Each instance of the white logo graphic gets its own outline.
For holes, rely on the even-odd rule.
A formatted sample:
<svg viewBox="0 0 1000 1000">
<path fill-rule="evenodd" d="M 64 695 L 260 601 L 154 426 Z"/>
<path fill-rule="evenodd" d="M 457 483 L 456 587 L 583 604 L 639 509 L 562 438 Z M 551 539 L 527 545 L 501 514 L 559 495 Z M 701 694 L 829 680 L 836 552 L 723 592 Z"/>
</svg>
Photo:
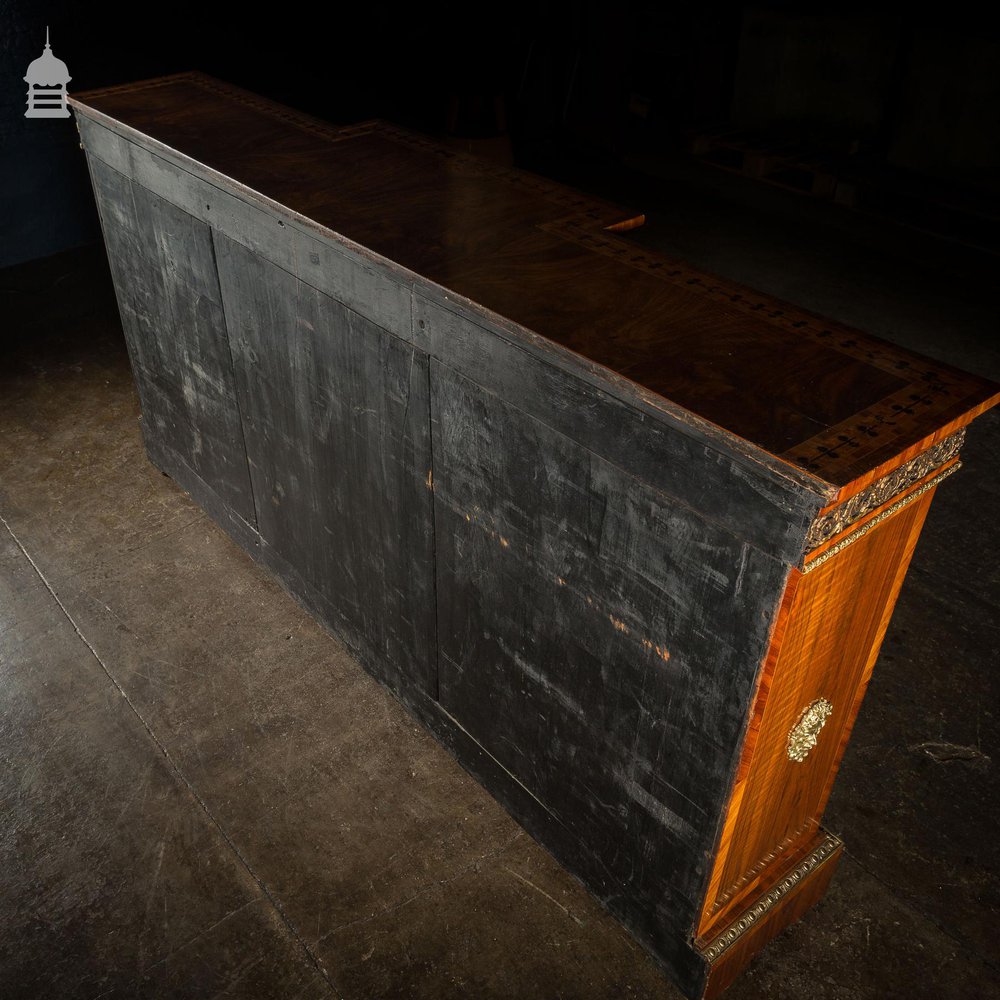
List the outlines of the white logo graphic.
<svg viewBox="0 0 1000 1000">
<path fill-rule="evenodd" d="M 47 27 L 45 48 L 41 56 L 30 64 L 24 79 L 28 84 L 27 107 L 25 118 L 63 118 L 71 116 L 66 101 L 67 94 L 66 87 L 71 78 L 65 63 L 53 55 L 49 42 L 49 33 Z"/>
</svg>

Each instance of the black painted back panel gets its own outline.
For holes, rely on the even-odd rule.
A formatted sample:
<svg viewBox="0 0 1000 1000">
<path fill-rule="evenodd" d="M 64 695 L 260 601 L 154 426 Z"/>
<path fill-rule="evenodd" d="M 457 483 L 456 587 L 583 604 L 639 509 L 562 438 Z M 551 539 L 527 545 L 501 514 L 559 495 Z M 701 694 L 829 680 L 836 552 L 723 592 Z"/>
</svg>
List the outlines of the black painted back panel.
<svg viewBox="0 0 1000 1000">
<path fill-rule="evenodd" d="M 248 524 L 254 524 L 254 512 L 229 347 L 209 227 L 148 190 L 133 183 L 98 159 L 91 158 L 90 165 L 132 366 L 142 406 L 145 438 L 164 443 Z"/>
<path fill-rule="evenodd" d="M 384 679 L 434 692 L 437 668 L 432 655 L 434 610 L 427 357 L 348 308 L 217 233 L 217 260 L 229 327 L 260 534 L 265 541 L 313 587 L 384 660 Z"/>
<path fill-rule="evenodd" d="M 580 873 L 594 891 L 651 939 L 691 930 L 699 902 L 750 699 L 788 571 L 787 565 L 740 541 L 736 536 L 437 362 L 431 364 L 439 579 L 440 703 L 477 741 L 546 806 L 565 837 L 582 840 L 589 870 Z"/>
<path fill-rule="evenodd" d="M 482 325 L 408 287 L 393 270 L 361 262 L 173 168 L 152 173 L 159 195 L 94 158 L 92 167 L 142 403 L 149 453 L 225 524 L 231 510 L 252 527 L 235 536 L 350 645 L 374 674 L 394 688 L 516 814 L 693 991 L 704 970 L 689 943 L 759 671 L 789 568 L 820 499 L 793 483 L 710 447 L 688 427 L 615 400 L 593 381 L 498 326 Z M 133 169 L 148 154 L 135 148 L 118 158 Z"/>
</svg>

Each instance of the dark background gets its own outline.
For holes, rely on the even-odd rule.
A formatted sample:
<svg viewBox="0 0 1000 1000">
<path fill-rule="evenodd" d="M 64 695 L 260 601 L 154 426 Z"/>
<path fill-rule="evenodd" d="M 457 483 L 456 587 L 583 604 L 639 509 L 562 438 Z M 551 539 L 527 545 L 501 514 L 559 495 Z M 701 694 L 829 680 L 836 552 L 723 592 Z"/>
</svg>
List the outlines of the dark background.
<svg viewBox="0 0 1000 1000">
<path fill-rule="evenodd" d="M 847 4 L 817 14 L 814 4 L 659 3 L 626 0 L 571 4 L 413 5 L 402 11 L 373 4 L 271 7 L 266 18 L 234 5 L 179 2 L 142 8 L 119 2 L 0 0 L 0 267 L 96 240 L 96 219 L 72 120 L 25 120 L 26 68 L 41 52 L 48 23 L 54 53 L 69 65 L 70 92 L 196 68 L 339 124 L 378 115 L 437 134 L 485 135 L 507 127 L 516 163 L 586 185 L 602 171 L 626 169 L 655 176 L 657 157 L 688 155 L 692 134 L 722 124 L 804 141 L 868 177 L 869 206 L 915 224 L 984 245 L 993 231 L 1000 186 L 1000 39 L 989 18 L 952 5 L 928 15 L 900 4 L 896 9 Z"/>
</svg>

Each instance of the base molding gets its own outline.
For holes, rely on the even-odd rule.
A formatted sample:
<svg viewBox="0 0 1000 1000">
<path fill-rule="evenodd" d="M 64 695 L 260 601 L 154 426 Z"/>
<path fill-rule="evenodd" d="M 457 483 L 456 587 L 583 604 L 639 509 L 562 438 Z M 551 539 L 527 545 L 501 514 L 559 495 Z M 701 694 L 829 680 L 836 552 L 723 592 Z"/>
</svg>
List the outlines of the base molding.
<svg viewBox="0 0 1000 1000">
<path fill-rule="evenodd" d="M 843 843 L 834 835 L 820 830 L 806 855 L 783 877 L 765 893 L 753 900 L 725 927 L 710 939 L 697 939 L 694 946 L 706 965 L 705 987 L 702 996 L 706 1000 L 716 997 L 730 984 L 755 955 L 775 936 L 798 919 L 823 896 L 836 869 L 843 851 Z"/>
</svg>

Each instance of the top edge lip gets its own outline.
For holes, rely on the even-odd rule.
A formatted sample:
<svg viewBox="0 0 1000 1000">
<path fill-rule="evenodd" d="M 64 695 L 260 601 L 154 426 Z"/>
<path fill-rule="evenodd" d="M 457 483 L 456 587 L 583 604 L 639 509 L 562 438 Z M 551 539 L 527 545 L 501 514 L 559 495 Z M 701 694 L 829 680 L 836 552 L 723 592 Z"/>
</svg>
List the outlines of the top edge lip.
<svg viewBox="0 0 1000 1000">
<path fill-rule="evenodd" d="M 523 343 L 541 342 L 564 360 L 571 359 L 576 372 L 582 366 L 599 379 L 601 388 L 621 403 L 652 415 L 661 416 L 700 433 L 709 446 L 717 448 L 744 466 L 757 467 L 795 490 L 813 495 L 820 502 L 830 502 L 836 495 L 837 487 L 811 472 L 768 451 L 755 443 L 679 404 L 636 381 L 527 327 L 409 269 L 338 232 L 298 212 L 228 175 L 209 167 L 179 150 L 88 105 L 82 105 L 79 109 L 84 116 L 129 141 L 139 140 L 156 153 L 165 154 L 188 170 L 229 191 L 280 213 L 299 228 L 330 240 L 371 260 L 390 264 L 426 295 L 446 308 L 488 325 Z"/>
<path fill-rule="evenodd" d="M 263 112 L 270 108 L 293 120 L 320 126 L 332 135 L 342 129 L 364 126 L 392 128 L 404 133 L 409 131 L 377 117 L 339 126 L 261 96 L 195 69 L 69 94 L 68 103 L 78 112 L 131 141 L 141 140 L 211 180 L 282 213 L 299 225 L 378 261 L 384 261 L 454 309 L 486 321 L 523 340 L 539 341 L 578 367 L 581 363 L 621 402 L 663 414 L 690 427 L 742 463 L 760 467 L 774 477 L 820 498 L 827 506 L 851 495 L 853 485 L 881 470 L 886 471 L 894 464 L 894 456 L 847 479 L 811 470 L 670 399 L 655 390 L 482 305 L 352 240 L 348 237 L 292 209 L 230 175 L 214 169 L 147 133 L 101 111 L 88 102 L 112 94 L 133 92 L 183 81 L 202 82 L 238 101 L 251 99 Z M 1000 387 L 981 376 L 969 375 L 982 383 L 980 391 L 969 394 L 960 415 L 949 423 L 954 428 L 965 426 L 986 410 L 1000 402 Z M 624 211 L 621 221 L 603 222 L 596 228 L 614 237 L 629 219 L 644 219 L 643 213 Z M 919 446 L 932 447 L 937 430 L 900 446 L 900 453 Z M 593 203 L 614 208 L 600 198 L 593 198 Z M 557 181 L 548 181 L 556 188 L 566 188 Z"/>
</svg>

